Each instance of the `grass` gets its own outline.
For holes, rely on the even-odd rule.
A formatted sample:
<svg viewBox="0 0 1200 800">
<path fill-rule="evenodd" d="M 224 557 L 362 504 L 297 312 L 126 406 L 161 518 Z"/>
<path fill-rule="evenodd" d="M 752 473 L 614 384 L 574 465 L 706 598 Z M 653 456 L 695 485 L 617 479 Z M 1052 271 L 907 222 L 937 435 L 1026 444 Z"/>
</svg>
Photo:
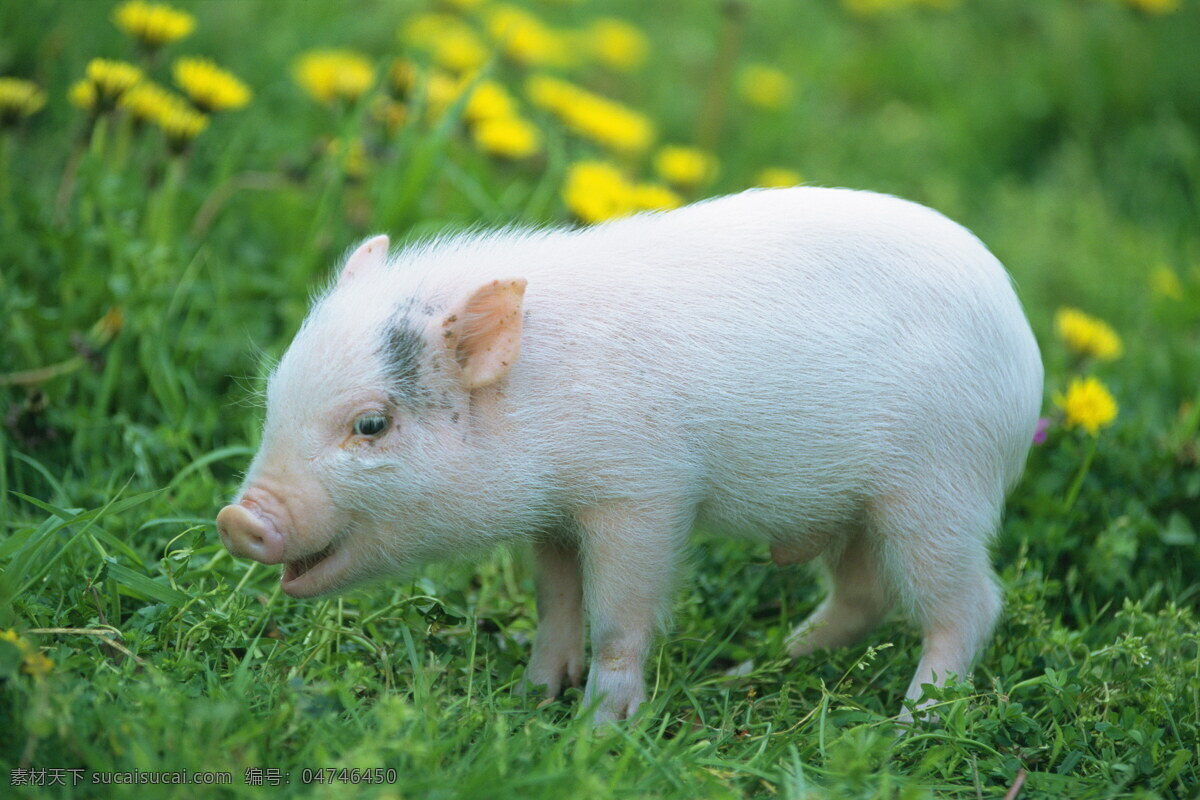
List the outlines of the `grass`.
<svg viewBox="0 0 1200 800">
<path fill-rule="evenodd" d="M 474 150 L 451 114 L 443 126 L 410 125 L 370 148 L 365 178 L 348 179 L 319 137 L 352 137 L 371 123 L 361 107 L 336 114 L 306 99 L 288 75 L 294 56 L 313 47 L 352 46 L 382 63 L 399 51 L 394 31 L 417 6 L 384 2 L 287 4 L 218 0 L 182 4 L 198 16 L 197 32 L 169 52 L 209 55 L 247 81 L 257 94 L 248 109 L 218 116 L 185 160 L 168 160 L 155 132 L 93 131 L 64 95 L 92 56 L 134 57 L 102 3 L 6 4 L 0 8 L 0 74 L 30 76 L 50 92 L 48 107 L 0 138 L 0 377 L 50 367 L 37 385 L 0 385 L 0 629 L 16 631 L 0 644 L 0 767 L 14 769 L 230 771 L 223 796 L 261 796 L 256 774 L 294 794 L 323 796 L 325 768 L 394 768 L 396 782 L 336 786 L 343 792 L 378 797 L 1004 797 L 1021 779 L 1020 798 L 1195 797 L 1200 780 L 1200 383 L 1200 91 L 1194 64 L 1200 9 L 1156 17 L 1107 0 L 970 2 L 948 11 L 914 8 L 862 19 L 835 2 L 753 4 L 736 37 L 714 3 L 604 3 L 533 8 L 560 26 L 611 13 L 635 22 L 654 42 L 649 63 L 633 77 L 587 69 L 574 79 L 649 113 L 665 141 L 693 141 L 721 37 L 741 41 L 738 62 L 768 61 L 796 76 L 794 98 L 782 111 L 750 111 L 720 94 L 720 177 L 700 195 L 739 191 L 764 165 L 792 166 L 813 183 L 890 191 L 931 205 L 972 228 L 1011 269 L 1044 353 L 1049 397 L 1082 371 L 1101 376 L 1121 404 L 1117 423 L 1094 438 L 1058 424 L 1032 455 L 995 546 L 1007 612 L 970 685 L 941 691 L 941 722 L 897 738 L 892 721 L 919 653 L 916 631 L 901 621 L 886 623 L 862 646 L 792 663 L 777 657 L 788 629 L 820 600 L 819 581 L 801 568 L 776 569 L 750 547 L 700 533 L 669 632 L 650 664 L 651 700 L 635 723 L 596 732 L 582 719 L 579 692 L 543 705 L 515 695 L 536 622 L 527 554 L 502 551 L 480 564 L 436 565 L 405 579 L 307 603 L 280 595 L 276 570 L 229 558 L 216 537 L 211 518 L 231 493 L 258 440 L 253 390 L 265 356 L 280 354 L 304 315 L 309 294 L 346 246 L 368 232 L 386 230 L 402 242 L 446 227 L 567 220 L 558 192 L 566 163 L 595 152 L 541 117 L 547 149 L 534 164 L 498 164 Z M 1054 334 L 1053 313 L 1066 304 L 1103 317 L 1123 336 L 1126 354 L 1112 364 L 1081 363 Z M 194 796 L 196 788 L 83 785 L 16 788 L 29 796 Z M 754 656 L 754 674 L 728 681 L 723 670 Z M 1154 289 L 1160 267 L 1179 278 L 1179 293 Z M 500 60 L 493 74 L 518 87 L 522 71 Z"/>
</svg>

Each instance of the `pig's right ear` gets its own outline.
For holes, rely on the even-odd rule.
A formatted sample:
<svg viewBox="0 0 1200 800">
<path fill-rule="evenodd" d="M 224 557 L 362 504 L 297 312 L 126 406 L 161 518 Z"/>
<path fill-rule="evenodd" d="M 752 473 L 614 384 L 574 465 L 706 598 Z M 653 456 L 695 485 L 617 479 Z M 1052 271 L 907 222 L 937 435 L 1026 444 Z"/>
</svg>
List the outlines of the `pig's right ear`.
<svg viewBox="0 0 1200 800">
<path fill-rule="evenodd" d="M 343 286 L 357 277 L 372 271 L 382 266 L 386 261 L 389 250 L 389 238 L 385 235 L 380 235 L 364 241 L 348 258 L 338 277 L 338 286 Z"/>
<path fill-rule="evenodd" d="M 459 379 L 466 389 L 476 389 L 492 384 L 507 375 L 520 354 L 523 319 L 523 299 L 527 281 L 522 278 L 503 280 L 492 280 L 461 299 L 441 320 L 439 337 L 450 351 L 460 370 Z"/>
</svg>

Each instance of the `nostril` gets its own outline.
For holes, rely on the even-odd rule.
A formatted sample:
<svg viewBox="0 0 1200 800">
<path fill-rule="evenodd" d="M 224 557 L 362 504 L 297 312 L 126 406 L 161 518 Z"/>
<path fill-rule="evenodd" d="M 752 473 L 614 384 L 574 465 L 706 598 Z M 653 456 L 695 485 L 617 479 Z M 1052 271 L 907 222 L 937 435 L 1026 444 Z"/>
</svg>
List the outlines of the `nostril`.
<svg viewBox="0 0 1200 800">
<path fill-rule="evenodd" d="M 217 516 L 217 526 L 223 542 L 228 550 L 235 556 L 248 557 L 267 564 L 279 563 L 282 559 L 284 547 L 283 537 L 270 520 L 239 504 L 225 507 Z"/>
<path fill-rule="evenodd" d="M 261 544 L 264 539 L 263 535 L 258 531 L 252 528 L 248 528 L 242 532 L 242 536 L 247 542 L 255 544 Z"/>
</svg>

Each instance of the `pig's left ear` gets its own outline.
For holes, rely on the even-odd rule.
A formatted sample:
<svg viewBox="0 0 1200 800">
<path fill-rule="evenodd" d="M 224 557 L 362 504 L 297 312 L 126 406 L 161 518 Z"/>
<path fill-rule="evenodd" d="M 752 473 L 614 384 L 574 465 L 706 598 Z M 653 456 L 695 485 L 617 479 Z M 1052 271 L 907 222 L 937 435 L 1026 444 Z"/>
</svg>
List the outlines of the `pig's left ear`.
<svg viewBox="0 0 1200 800">
<path fill-rule="evenodd" d="M 389 250 L 389 238 L 385 235 L 379 235 L 365 241 L 350 255 L 340 273 L 338 279 L 338 285 L 342 286 L 356 277 L 371 271 L 383 265 L 386 261 Z"/>
<path fill-rule="evenodd" d="M 466 389 L 475 389 L 491 384 L 505 377 L 519 356 L 521 343 L 523 295 L 528 281 L 522 278 L 492 281 L 478 288 L 453 308 L 442 319 L 438 336 L 451 351 L 461 370 L 460 379 Z"/>
</svg>

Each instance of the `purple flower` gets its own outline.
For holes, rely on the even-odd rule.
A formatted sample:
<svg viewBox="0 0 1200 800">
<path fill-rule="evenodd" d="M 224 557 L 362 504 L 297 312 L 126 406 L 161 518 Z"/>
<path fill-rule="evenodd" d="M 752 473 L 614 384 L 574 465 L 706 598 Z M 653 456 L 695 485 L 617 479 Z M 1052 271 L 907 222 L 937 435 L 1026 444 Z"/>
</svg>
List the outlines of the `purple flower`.
<svg viewBox="0 0 1200 800">
<path fill-rule="evenodd" d="M 1037 420 L 1033 437 L 1033 445 L 1041 445 L 1046 441 L 1048 432 L 1051 422 L 1049 418 L 1042 417 Z"/>
</svg>

